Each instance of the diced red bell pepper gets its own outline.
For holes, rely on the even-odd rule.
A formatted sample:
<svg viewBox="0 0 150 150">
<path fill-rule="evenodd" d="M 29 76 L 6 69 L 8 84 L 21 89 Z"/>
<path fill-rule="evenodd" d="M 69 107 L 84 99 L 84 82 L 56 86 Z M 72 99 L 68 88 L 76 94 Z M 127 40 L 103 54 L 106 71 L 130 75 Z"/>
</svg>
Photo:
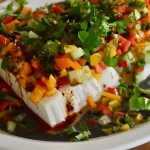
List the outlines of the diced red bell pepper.
<svg viewBox="0 0 150 150">
<path fill-rule="evenodd" d="M 7 41 L 8 39 L 6 37 L 2 36 L 0 36 L 0 45 L 5 46 L 7 45 Z"/>
<path fill-rule="evenodd" d="M 9 91 L 10 89 L 10 87 L 4 82 L 5 81 L 0 78 L 0 91 L 2 91 L 2 89 L 6 89 L 4 90 Z"/>
<path fill-rule="evenodd" d="M 64 38 L 63 37 L 60 41 L 61 44 L 65 44 L 66 42 Z"/>
<path fill-rule="evenodd" d="M 4 57 L 4 55 L 0 54 L 0 59 Z"/>
<path fill-rule="evenodd" d="M 136 43 L 135 37 L 136 33 L 137 32 L 131 32 L 127 39 L 130 41 L 131 41 L 131 46 L 135 47 Z"/>
<path fill-rule="evenodd" d="M 118 49 L 116 50 L 117 56 L 121 56 L 122 54 L 122 53 L 121 49 Z"/>
<path fill-rule="evenodd" d="M 19 106 L 17 107 L 21 106 L 22 101 L 20 101 L 20 100 L 16 102 L 12 102 L 7 100 L 4 100 L 4 101 L 0 103 L 0 111 L 2 111 L 3 110 L 9 106 Z"/>
<path fill-rule="evenodd" d="M 57 87 L 62 87 L 69 84 L 68 78 L 66 77 L 62 77 L 58 79 L 57 83 Z"/>
<path fill-rule="evenodd" d="M 119 48 L 120 48 L 122 52 L 127 52 L 128 51 L 130 46 L 131 46 L 131 41 L 130 41 L 123 37 L 119 35 Z"/>
<path fill-rule="evenodd" d="M 126 61 L 125 60 L 121 60 L 118 62 L 118 66 L 123 68 L 127 68 L 128 66 Z"/>
<path fill-rule="evenodd" d="M 96 121 L 94 119 L 90 118 L 89 117 L 86 121 L 86 123 L 90 124 L 91 125 L 95 125 L 96 123 Z"/>
<path fill-rule="evenodd" d="M 91 3 L 94 4 L 98 4 L 98 2 L 104 2 L 104 0 L 91 0 Z"/>
<path fill-rule="evenodd" d="M 97 65 L 93 66 L 94 70 L 98 73 L 101 73 L 105 68 L 106 70 L 106 66 L 107 67 L 103 61 L 100 61 Z"/>
<path fill-rule="evenodd" d="M 47 12 L 43 10 L 40 10 L 36 12 L 32 15 L 36 18 L 36 19 L 41 20 L 41 18 L 43 18 L 47 13 Z"/>
<path fill-rule="evenodd" d="M 102 44 L 99 48 L 98 50 L 101 51 L 103 51 L 105 47 L 106 43 L 106 41 L 103 37 L 102 39 Z"/>
<path fill-rule="evenodd" d="M 106 91 L 113 94 L 118 95 L 119 95 L 119 93 L 117 89 L 116 88 L 108 87 L 107 87 Z"/>
<path fill-rule="evenodd" d="M 111 115 L 112 113 L 106 106 L 99 104 L 98 104 L 96 108 L 96 110 L 101 111 L 106 115 Z"/>
<path fill-rule="evenodd" d="M 140 66 L 140 67 L 134 69 L 134 72 L 138 73 L 143 71 L 144 70 L 144 66 Z"/>
<path fill-rule="evenodd" d="M 124 113 L 123 112 L 115 111 L 114 114 L 115 117 L 120 117 L 124 116 Z"/>
<path fill-rule="evenodd" d="M 123 112 L 115 111 L 113 114 L 113 119 L 115 122 L 118 117 L 123 117 L 124 115 L 124 113 Z"/>
<path fill-rule="evenodd" d="M 100 0 L 91 0 L 91 3 L 94 4 L 98 4 L 98 1 Z"/>
<path fill-rule="evenodd" d="M 5 24 L 12 23 L 10 22 L 14 21 L 14 17 L 12 16 L 8 16 L 1 21 Z"/>
<path fill-rule="evenodd" d="M 54 5 L 52 8 L 52 12 L 57 14 L 58 13 L 64 12 L 65 11 L 63 7 L 60 5 Z"/>
<path fill-rule="evenodd" d="M 118 12 L 122 14 L 129 13 L 131 12 L 131 8 L 130 8 L 127 6 L 117 6 L 116 9 Z"/>
<path fill-rule="evenodd" d="M 6 115 L 5 117 L 4 115 L 4 120 L 7 121 L 13 119 L 14 116 L 10 115 Z"/>
</svg>

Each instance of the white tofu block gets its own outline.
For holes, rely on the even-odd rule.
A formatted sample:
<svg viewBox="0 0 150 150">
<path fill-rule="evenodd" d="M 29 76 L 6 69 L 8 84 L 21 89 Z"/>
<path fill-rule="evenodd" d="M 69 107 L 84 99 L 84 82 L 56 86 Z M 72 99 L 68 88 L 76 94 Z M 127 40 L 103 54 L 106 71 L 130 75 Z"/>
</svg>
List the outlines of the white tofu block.
<svg viewBox="0 0 150 150">
<path fill-rule="evenodd" d="M 117 87 L 119 84 L 119 76 L 115 69 L 112 67 L 108 67 L 102 72 L 102 76 L 99 82 L 100 86 L 105 89 L 108 87 Z"/>
</svg>

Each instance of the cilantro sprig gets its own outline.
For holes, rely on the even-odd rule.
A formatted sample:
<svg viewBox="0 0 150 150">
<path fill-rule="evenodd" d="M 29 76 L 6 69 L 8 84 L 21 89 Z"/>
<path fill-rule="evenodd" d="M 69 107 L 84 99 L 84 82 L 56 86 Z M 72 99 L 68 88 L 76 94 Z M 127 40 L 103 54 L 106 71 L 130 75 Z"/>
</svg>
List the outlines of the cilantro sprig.
<svg viewBox="0 0 150 150">
<path fill-rule="evenodd" d="M 15 16 L 15 17 L 19 15 L 20 15 L 21 12 L 23 8 L 26 4 L 27 4 L 29 3 L 25 0 L 13 0 L 12 2 L 8 4 L 5 10 L 6 11 L 1 14 L 0 15 L 0 20 L 5 18 L 7 16 Z M 13 11 L 13 7 L 16 6 L 17 4 L 19 9 L 15 12 Z"/>
</svg>

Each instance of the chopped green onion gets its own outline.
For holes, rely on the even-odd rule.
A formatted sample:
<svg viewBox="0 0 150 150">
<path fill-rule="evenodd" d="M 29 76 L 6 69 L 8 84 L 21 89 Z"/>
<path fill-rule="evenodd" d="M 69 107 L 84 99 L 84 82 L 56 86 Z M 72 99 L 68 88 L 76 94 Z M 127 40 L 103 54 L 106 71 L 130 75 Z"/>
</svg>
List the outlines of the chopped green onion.
<svg viewBox="0 0 150 150">
<path fill-rule="evenodd" d="M 29 34 L 29 38 L 38 38 L 39 36 L 35 33 L 32 31 L 30 31 Z"/>
<path fill-rule="evenodd" d="M 13 120 L 18 121 L 16 122 L 20 122 L 23 121 L 26 116 L 26 114 L 24 113 L 20 114 L 19 115 L 14 117 Z"/>
<path fill-rule="evenodd" d="M 82 124 L 81 122 L 80 126 L 79 124 L 80 130 L 78 130 L 74 127 L 72 126 L 66 129 L 65 130 L 65 131 L 69 136 L 70 137 L 72 138 L 70 139 L 72 142 L 81 141 L 88 140 L 90 135 L 91 135 L 91 132 L 89 130 L 87 125 L 83 122 Z"/>
<path fill-rule="evenodd" d="M 1 101 L 6 100 L 12 101 L 13 102 L 17 102 L 17 99 L 12 97 L 12 96 L 9 95 L 5 92 L 0 92 L 0 99 Z"/>
<path fill-rule="evenodd" d="M 74 133 L 78 132 L 74 126 L 70 126 L 72 127 L 68 127 L 68 128 L 64 130 L 66 131 L 68 135 L 70 135 Z"/>
<path fill-rule="evenodd" d="M 92 134 L 88 131 L 85 131 L 75 136 L 75 138 L 71 138 L 71 141 L 75 142 L 74 141 L 88 140 L 90 135 Z"/>
<path fill-rule="evenodd" d="M 125 124 L 125 118 L 123 117 L 118 117 L 116 120 L 116 124 L 120 125 Z"/>
<path fill-rule="evenodd" d="M 14 132 L 17 125 L 14 121 L 8 121 L 7 124 L 7 131 L 11 133 L 13 133 Z"/>
<path fill-rule="evenodd" d="M 133 128 L 135 124 L 132 118 L 128 117 L 127 118 L 126 116 L 125 121 L 131 128 Z"/>
</svg>

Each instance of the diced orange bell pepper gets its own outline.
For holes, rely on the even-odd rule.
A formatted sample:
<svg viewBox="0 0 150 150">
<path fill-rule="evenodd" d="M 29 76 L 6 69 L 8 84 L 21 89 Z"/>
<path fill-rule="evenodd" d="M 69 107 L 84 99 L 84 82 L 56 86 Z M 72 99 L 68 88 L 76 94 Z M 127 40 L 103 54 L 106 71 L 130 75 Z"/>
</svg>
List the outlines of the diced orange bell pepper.
<svg viewBox="0 0 150 150">
<path fill-rule="evenodd" d="M 33 68 L 37 69 L 41 68 L 40 67 L 39 63 L 35 57 L 31 60 L 31 64 Z"/>
<path fill-rule="evenodd" d="M 122 74 L 122 78 L 125 83 L 130 84 L 133 82 L 133 74 L 124 72 Z"/>
<path fill-rule="evenodd" d="M 32 71 L 32 68 L 30 64 L 26 62 L 25 62 L 19 71 L 19 75 L 22 77 L 28 76 Z"/>
<path fill-rule="evenodd" d="M 16 19 L 10 23 L 5 24 L 5 26 L 8 32 L 9 31 L 13 31 L 15 28 L 16 24 L 19 24 L 20 26 L 20 21 Z"/>
<path fill-rule="evenodd" d="M 8 39 L 4 36 L 0 36 L 0 45 L 4 46 L 8 45 L 7 44 Z"/>
<path fill-rule="evenodd" d="M 145 36 L 146 39 L 150 38 L 150 29 L 148 30 L 147 30 L 144 32 Z"/>
<path fill-rule="evenodd" d="M 87 102 L 92 109 L 96 108 L 96 104 L 93 97 L 90 95 L 87 97 Z"/>
<path fill-rule="evenodd" d="M 68 54 L 66 54 L 64 55 L 55 57 L 55 62 L 58 69 L 61 70 L 72 67 L 73 69 L 77 70 L 81 69 L 81 65 L 76 61 L 73 61 Z"/>
<path fill-rule="evenodd" d="M 29 7 L 23 7 L 21 14 L 26 14 L 30 12 L 31 13 L 32 13 L 32 9 Z"/>
<path fill-rule="evenodd" d="M 76 61 L 74 61 L 71 67 L 75 70 L 80 70 L 81 69 L 81 65 Z"/>
<path fill-rule="evenodd" d="M 86 64 L 86 60 L 84 58 L 80 58 L 78 61 L 79 64 L 83 66 Z"/>
<path fill-rule="evenodd" d="M 10 52 L 11 51 L 15 49 L 16 47 L 15 43 L 11 42 L 12 43 L 9 43 L 7 47 L 5 47 L 3 51 L 4 51 L 4 53 Z"/>
</svg>

